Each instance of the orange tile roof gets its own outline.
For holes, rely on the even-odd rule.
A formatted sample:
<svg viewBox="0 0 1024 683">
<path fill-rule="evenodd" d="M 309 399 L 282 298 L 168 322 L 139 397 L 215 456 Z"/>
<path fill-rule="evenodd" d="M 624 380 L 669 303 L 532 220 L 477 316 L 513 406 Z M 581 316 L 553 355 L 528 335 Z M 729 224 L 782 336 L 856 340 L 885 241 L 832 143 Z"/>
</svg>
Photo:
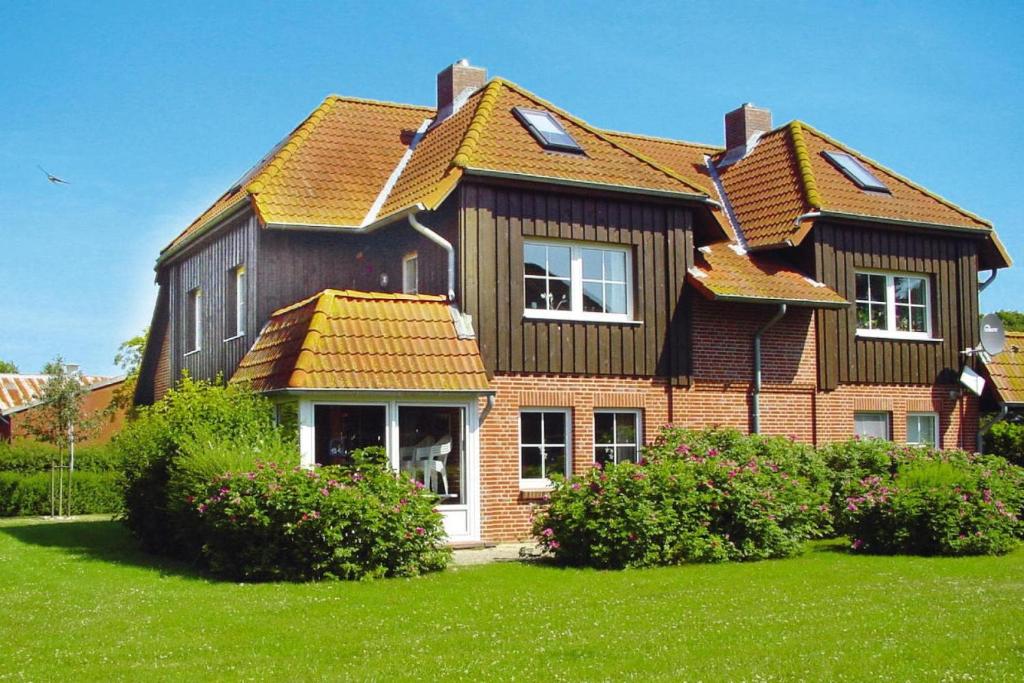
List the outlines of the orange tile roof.
<svg viewBox="0 0 1024 683">
<path fill-rule="evenodd" d="M 716 193 L 705 163 L 705 156 L 713 157 L 725 150 L 721 147 L 684 141 L 617 131 L 604 130 L 605 135 L 619 144 L 632 149 L 646 156 L 667 168 L 671 168 L 684 177 L 690 182 L 704 190 L 707 195 L 714 197 Z"/>
<path fill-rule="evenodd" d="M 50 376 L 42 374 L 26 374 L 0 373 L 0 414 L 6 414 L 15 412 L 37 402 L 42 394 L 43 388 Z M 119 377 L 93 376 L 82 375 L 82 381 L 87 386 L 110 383 L 116 380 L 124 379 Z"/>
<path fill-rule="evenodd" d="M 490 387 L 476 341 L 458 337 L 447 300 L 442 296 L 375 293 L 346 290 L 325 290 L 313 297 L 275 312 L 252 347 L 244 357 L 231 381 L 251 383 L 255 390 L 310 389 L 485 392 Z"/>
<path fill-rule="evenodd" d="M 1004 351 L 990 358 L 983 366 L 999 401 L 1011 406 L 1024 406 L 1024 333 L 1007 331 L 1006 336 L 1006 343 Z"/>
<path fill-rule="evenodd" d="M 836 308 L 848 306 L 849 302 L 829 287 L 812 280 L 796 270 L 765 256 L 748 253 L 727 241 L 699 248 L 696 255 L 695 264 L 690 270 L 687 278 L 707 299 L 729 301 L 779 303 L 807 306 Z"/>
<path fill-rule="evenodd" d="M 990 232 L 991 224 L 914 183 L 802 122 L 795 121 L 765 134 L 747 156 L 732 165 L 717 169 L 748 244 L 754 248 L 799 244 L 813 226 L 810 220 L 795 224 L 796 219 L 804 213 L 817 211 L 896 221 L 906 221 Z M 890 193 L 866 191 L 860 188 L 824 156 L 825 151 L 843 151 L 854 156 L 889 188 Z"/>
<path fill-rule="evenodd" d="M 431 108 L 366 100 L 331 95 L 273 151 L 257 164 L 244 181 L 221 197 L 164 250 L 171 250 L 202 230 L 223 212 L 250 200 L 264 223 L 345 227 L 360 225 L 412 140 L 414 134 L 424 120 L 433 116 Z"/>
</svg>

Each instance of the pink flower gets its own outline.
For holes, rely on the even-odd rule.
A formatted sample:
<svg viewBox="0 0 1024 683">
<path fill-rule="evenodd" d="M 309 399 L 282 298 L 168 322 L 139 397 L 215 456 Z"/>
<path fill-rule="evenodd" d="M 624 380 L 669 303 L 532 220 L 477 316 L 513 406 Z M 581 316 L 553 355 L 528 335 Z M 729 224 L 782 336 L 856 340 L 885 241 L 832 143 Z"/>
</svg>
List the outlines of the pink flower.
<svg viewBox="0 0 1024 683">
<path fill-rule="evenodd" d="M 581 486 L 578 482 L 574 482 L 571 486 L 572 490 L 578 490 L 582 487 Z"/>
<path fill-rule="evenodd" d="M 319 489 L 320 494 L 325 497 L 329 496 L 330 491 L 327 487 Z"/>
<path fill-rule="evenodd" d="M 851 547 L 854 550 L 860 550 L 863 546 L 863 540 L 858 538 L 852 542 Z"/>
<path fill-rule="evenodd" d="M 552 528 L 548 527 L 549 528 L 546 528 L 541 532 L 543 537 L 551 537 L 555 534 Z"/>
<path fill-rule="evenodd" d="M 857 511 L 858 509 L 856 505 L 852 501 L 847 504 L 847 510 L 852 511 Z"/>
<path fill-rule="evenodd" d="M 681 444 L 676 450 L 677 453 L 686 454 L 684 453 L 689 453 L 691 451 L 690 447 L 686 444 Z"/>
<path fill-rule="evenodd" d="M 560 548 L 560 543 L 556 540 L 550 540 L 547 545 L 550 549 L 554 550 Z"/>
<path fill-rule="evenodd" d="M 205 504 L 200 504 L 197 509 L 200 514 L 204 514 L 207 509 L 207 505 Z"/>
<path fill-rule="evenodd" d="M 425 529 L 422 527 L 416 527 L 415 529 L 415 533 L 420 536 L 423 536 L 425 533 Z"/>
<path fill-rule="evenodd" d="M 711 448 L 707 451 L 706 455 L 709 457 L 716 457 L 719 453 L 718 449 L 716 448 Z"/>
</svg>

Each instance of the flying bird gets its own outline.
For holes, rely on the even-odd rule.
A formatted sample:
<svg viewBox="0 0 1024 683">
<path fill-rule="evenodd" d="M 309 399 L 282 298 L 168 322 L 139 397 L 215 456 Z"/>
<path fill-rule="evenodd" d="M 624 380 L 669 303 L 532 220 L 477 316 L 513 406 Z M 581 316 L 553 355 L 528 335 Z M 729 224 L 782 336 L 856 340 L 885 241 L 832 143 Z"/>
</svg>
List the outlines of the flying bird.
<svg viewBox="0 0 1024 683">
<path fill-rule="evenodd" d="M 49 181 L 53 184 L 70 184 L 69 182 L 46 171 L 43 167 L 36 165 L 46 176 Z"/>
</svg>

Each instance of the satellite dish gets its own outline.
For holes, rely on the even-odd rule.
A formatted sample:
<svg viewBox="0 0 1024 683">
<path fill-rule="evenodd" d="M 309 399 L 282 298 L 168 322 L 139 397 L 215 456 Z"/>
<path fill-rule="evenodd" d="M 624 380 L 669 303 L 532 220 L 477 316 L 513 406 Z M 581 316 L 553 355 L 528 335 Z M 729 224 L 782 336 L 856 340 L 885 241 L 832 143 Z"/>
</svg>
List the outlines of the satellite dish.
<svg viewBox="0 0 1024 683">
<path fill-rule="evenodd" d="M 964 366 L 960 378 L 960 382 L 968 389 L 977 396 L 981 396 L 986 380 L 976 372 L 968 366 Z"/>
<path fill-rule="evenodd" d="M 982 319 L 981 324 L 981 349 L 990 356 L 994 356 L 1002 352 L 1005 346 L 1005 331 L 1001 320 L 998 315 L 990 313 L 985 315 Z"/>
</svg>

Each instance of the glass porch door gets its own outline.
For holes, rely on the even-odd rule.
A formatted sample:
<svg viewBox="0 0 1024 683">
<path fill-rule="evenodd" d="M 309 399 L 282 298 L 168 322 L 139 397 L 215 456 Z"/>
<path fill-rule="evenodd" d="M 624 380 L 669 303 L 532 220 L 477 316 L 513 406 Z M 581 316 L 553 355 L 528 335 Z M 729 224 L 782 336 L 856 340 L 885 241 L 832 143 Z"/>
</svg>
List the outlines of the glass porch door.
<svg viewBox="0 0 1024 683">
<path fill-rule="evenodd" d="M 399 406 L 398 424 L 399 428 L 398 465 L 401 470 L 439 496 L 442 510 L 447 506 L 466 505 L 465 488 L 464 410 L 458 407 L 414 406 Z"/>
</svg>

